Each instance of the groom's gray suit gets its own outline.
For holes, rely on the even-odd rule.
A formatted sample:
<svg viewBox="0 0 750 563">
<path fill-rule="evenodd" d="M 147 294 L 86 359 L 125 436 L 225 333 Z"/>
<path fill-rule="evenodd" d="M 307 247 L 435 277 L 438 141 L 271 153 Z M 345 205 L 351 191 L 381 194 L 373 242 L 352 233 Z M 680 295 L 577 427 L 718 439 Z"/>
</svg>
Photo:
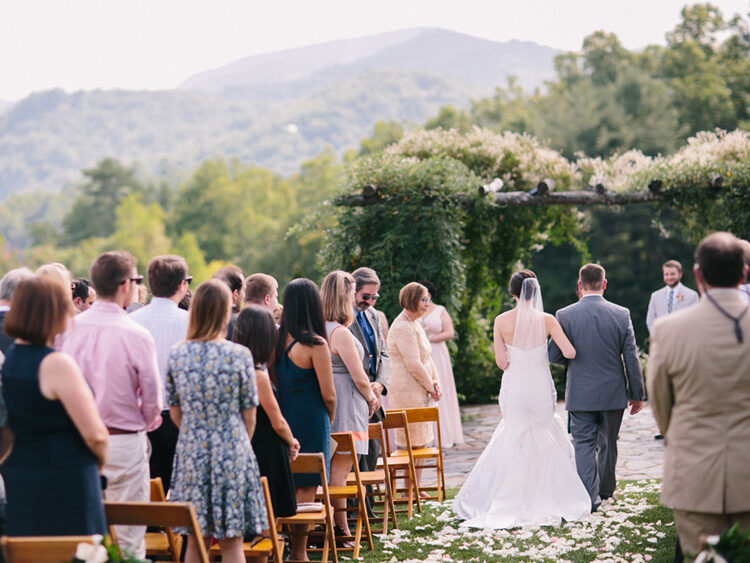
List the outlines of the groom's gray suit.
<svg viewBox="0 0 750 563">
<path fill-rule="evenodd" d="M 631 319 L 628 309 L 609 302 L 597 294 L 587 294 L 576 303 L 558 311 L 556 317 L 576 351 L 576 358 L 566 361 L 557 345 L 550 339 L 548 351 L 550 361 L 567 366 L 566 407 L 570 415 L 570 427 L 574 445 L 577 470 L 590 495 L 593 509 L 605 498 L 612 496 L 616 487 L 615 472 L 617 458 L 617 439 L 623 414 L 629 399 L 639 401 L 644 399 L 644 387 Z"/>
</svg>

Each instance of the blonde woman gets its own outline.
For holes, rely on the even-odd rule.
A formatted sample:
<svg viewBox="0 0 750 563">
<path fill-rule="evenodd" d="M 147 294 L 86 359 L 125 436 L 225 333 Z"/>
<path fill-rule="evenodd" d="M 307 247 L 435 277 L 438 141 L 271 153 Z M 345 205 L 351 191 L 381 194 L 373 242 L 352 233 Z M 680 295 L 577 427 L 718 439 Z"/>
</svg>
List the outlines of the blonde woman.
<svg viewBox="0 0 750 563">
<path fill-rule="evenodd" d="M 349 273 L 338 270 L 327 275 L 321 287 L 322 308 L 331 355 L 334 384 L 337 398 L 336 410 L 331 428 L 332 432 L 353 432 L 356 454 L 365 455 L 368 451 L 368 421 L 378 402 L 372 390 L 366 371 L 369 361 L 361 344 L 347 328 L 354 320 L 353 304 L 355 288 L 355 280 Z M 351 460 L 349 452 L 335 452 L 331 462 L 330 484 L 334 486 L 342 486 L 346 484 L 346 478 L 351 469 Z M 337 532 L 341 535 L 350 535 L 344 499 L 333 500 L 334 507 L 342 510 L 335 513 Z"/>
<path fill-rule="evenodd" d="M 420 321 L 429 308 L 430 298 L 426 287 L 416 282 L 412 282 L 403 287 L 399 294 L 399 302 L 403 309 L 391 326 L 388 338 L 388 352 L 391 358 L 389 394 L 391 409 L 426 407 L 441 399 L 441 391 L 436 367 L 431 355 L 431 345 Z M 421 448 L 434 440 L 433 423 L 414 423 L 408 425 L 412 447 Z M 396 445 L 405 449 L 406 444 L 404 432 L 396 429 L 395 435 Z M 417 477 L 418 482 L 421 472 L 418 468 Z"/>
</svg>

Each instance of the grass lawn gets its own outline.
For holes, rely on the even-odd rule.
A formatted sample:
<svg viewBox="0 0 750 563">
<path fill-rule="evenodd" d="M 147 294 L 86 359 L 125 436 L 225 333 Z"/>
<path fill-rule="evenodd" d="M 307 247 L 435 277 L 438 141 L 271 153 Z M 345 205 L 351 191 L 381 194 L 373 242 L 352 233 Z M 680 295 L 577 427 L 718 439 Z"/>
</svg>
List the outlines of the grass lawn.
<svg viewBox="0 0 750 563">
<path fill-rule="evenodd" d="M 564 524 L 559 527 L 544 526 L 503 530 L 483 530 L 462 528 L 451 508 L 450 499 L 441 504 L 433 501 L 422 504 L 423 512 L 408 520 L 404 514 L 399 517 L 399 530 L 391 530 L 387 536 L 376 536 L 375 551 L 362 550 L 361 559 L 367 562 L 424 561 L 473 561 L 480 562 L 509 561 L 569 561 L 573 562 L 610 561 L 631 562 L 635 561 L 672 562 L 676 533 L 671 509 L 659 506 L 660 480 L 620 481 L 616 501 L 606 500 L 596 513 L 584 520 Z M 451 499 L 457 491 L 451 489 L 448 494 Z"/>
</svg>

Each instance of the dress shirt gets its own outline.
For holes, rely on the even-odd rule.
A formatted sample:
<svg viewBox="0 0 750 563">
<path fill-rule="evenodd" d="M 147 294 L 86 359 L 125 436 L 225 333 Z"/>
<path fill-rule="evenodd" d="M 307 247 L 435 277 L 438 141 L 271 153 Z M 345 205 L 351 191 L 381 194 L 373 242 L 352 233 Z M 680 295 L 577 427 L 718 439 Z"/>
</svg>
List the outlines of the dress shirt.
<svg viewBox="0 0 750 563">
<path fill-rule="evenodd" d="M 74 358 L 93 392 L 99 414 L 108 428 L 129 431 L 138 431 L 157 428 L 161 421 L 160 414 L 163 408 L 163 388 L 158 371 L 156 350 L 153 338 L 147 330 L 128 317 L 125 311 L 116 303 L 97 300 L 91 308 L 73 318 L 69 329 L 62 339 L 61 350 Z"/>
<path fill-rule="evenodd" d="M 155 342 L 159 373 L 165 389 L 170 348 L 174 345 L 184 341 L 187 333 L 189 318 L 189 313 L 181 308 L 171 299 L 159 297 L 154 297 L 148 305 L 130 314 L 130 318 L 148 330 Z"/>
</svg>

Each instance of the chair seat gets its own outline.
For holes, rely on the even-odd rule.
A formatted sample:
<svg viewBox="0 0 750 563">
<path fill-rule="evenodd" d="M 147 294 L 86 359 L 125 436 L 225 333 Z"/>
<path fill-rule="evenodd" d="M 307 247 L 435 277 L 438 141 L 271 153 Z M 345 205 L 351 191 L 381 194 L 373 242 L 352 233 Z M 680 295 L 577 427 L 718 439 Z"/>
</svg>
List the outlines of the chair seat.
<svg viewBox="0 0 750 563">
<path fill-rule="evenodd" d="M 329 486 L 329 496 L 332 498 L 338 498 L 356 496 L 358 489 L 356 485 L 334 486 Z"/>
<path fill-rule="evenodd" d="M 272 552 L 273 546 L 271 538 L 265 538 L 252 545 L 248 542 L 243 543 L 243 554 L 248 557 L 267 555 Z M 210 550 L 210 555 L 215 556 L 220 555 L 220 548 L 218 544 L 214 544 Z M 283 551 L 284 544 L 284 540 L 279 540 L 280 551 Z"/>
<path fill-rule="evenodd" d="M 400 468 L 404 467 L 408 467 L 409 463 L 409 459 L 408 455 L 404 456 L 388 456 L 388 465 L 392 468 L 398 467 Z M 375 466 L 379 469 L 383 469 L 383 463 L 381 459 Z"/>
<path fill-rule="evenodd" d="M 360 479 L 363 484 L 374 484 L 383 483 L 385 478 L 385 473 L 383 469 L 372 471 L 360 471 Z M 347 484 L 351 485 L 355 483 L 355 477 L 354 473 L 350 473 L 347 477 Z"/>
<path fill-rule="evenodd" d="M 326 514 L 324 509 L 318 512 L 312 512 L 298 513 L 292 516 L 280 518 L 278 518 L 279 523 L 294 525 L 295 524 L 308 524 L 312 522 L 320 522 L 321 520 L 325 520 Z"/>
<path fill-rule="evenodd" d="M 440 453 L 439 449 L 432 447 L 425 448 L 413 449 L 412 452 L 413 457 L 418 458 L 437 457 Z M 408 457 L 408 452 L 405 450 L 395 450 L 389 457 L 389 464 L 392 457 L 401 458 Z"/>
<path fill-rule="evenodd" d="M 171 556 L 171 553 L 168 538 L 165 532 L 149 532 L 145 534 L 145 539 L 147 555 L 160 556 Z M 181 549 L 182 537 L 178 535 L 175 535 L 175 541 L 178 553 Z"/>
</svg>

